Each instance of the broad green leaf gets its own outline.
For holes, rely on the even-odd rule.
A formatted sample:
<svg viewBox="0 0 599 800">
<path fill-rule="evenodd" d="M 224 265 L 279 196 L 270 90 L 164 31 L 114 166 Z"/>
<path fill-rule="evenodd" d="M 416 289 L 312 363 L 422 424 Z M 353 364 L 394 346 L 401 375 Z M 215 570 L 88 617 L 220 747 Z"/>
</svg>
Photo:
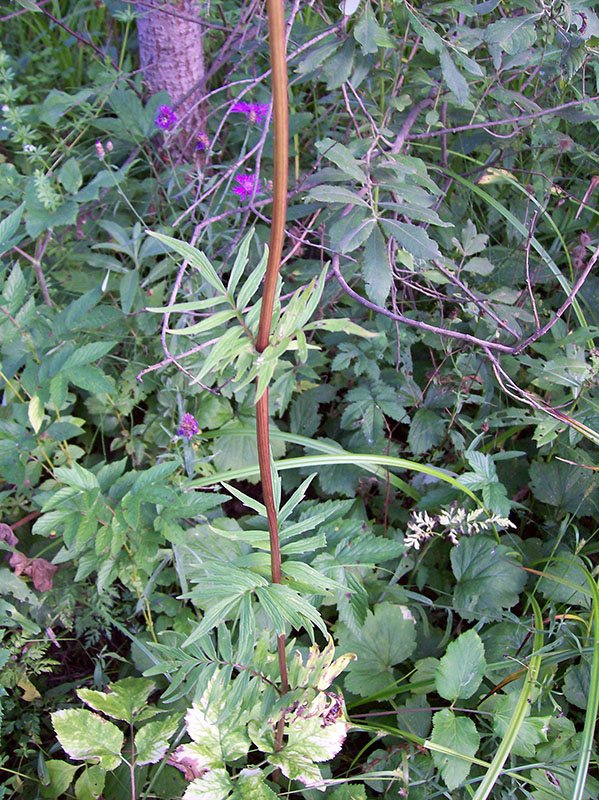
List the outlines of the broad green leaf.
<svg viewBox="0 0 599 800">
<path fill-rule="evenodd" d="M 471 628 L 448 645 L 446 653 L 440 660 L 435 677 L 435 686 L 439 695 L 453 703 L 459 698 L 466 699 L 471 697 L 477 690 L 485 673 L 486 665 L 484 649 L 482 642 L 477 632 Z"/>
<path fill-rule="evenodd" d="M 121 307 L 125 314 L 129 314 L 132 310 L 136 295 L 139 288 L 139 272 L 136 270 L 130 270 L 120 278 L 119 288 Z"/>
<path fill-rule="evenodd" d="M 469 96 L 469 89 L 467 81 L 457 67 L 446 47 L 442 49 L 440 56 L 440 60 L 444 81 L 456 97 L 460 105 L 464 105 L 468 102 Z"/>
<path fill-rule="evenodd" d="M 146 706 L 147 699 L 157 686 L 151 679 L 130 677 L 112 683 L 108 685 L 109 692 L 103 692 L 84 688 L 76 690 L 80 699 L 92 708 L 116 719 L 131 723 L 136 715 Z"/>
<path fill-rule="evenodd" d="M 525 717 L 519 729 L 511 751 L 514 755 L 518 755 L 532 761 L 535 757 L 536 745 L 547 740 L 547 733 L 551 716 L 539 717 L 530 717 L 530 708 L 527 708 Z M 519 701 L 519 694 L 515 690 L 506 694 L 501 694 L 494 705 L 491 718 L 494 733 L 500 740 L 505 736 Z"/>
<path fill-rule="evenodd" d="M 551 461 L 550 463 L 540 462 L 533 463 L 530 468 L 530 486 L 536 499 L 562 510 L 581 516 L 586 515 L 594 515 L 598 513 L 597 478 L 592 471 L 558 461 Z"/>
<path fill-rule="evenodd" d="M 62 371 L 68 381 L 93 394 L 112 394 L 115 390 L 115 384 L 113 378 L 105 375 L 101 370 L 94 366 L 90 365 L 86 365 Z"/>
<path fill-rule="evenodd" d="M 362 272 L 364 277 L 367 297 L 378 306 L 383 306 L 390 292 L 392 281 L 392 274 L 386 242 L 378 226 L 376 226 L 366 242 L 362 262 Z"/>
<path fill-rule="evenodd" d="M 366 55 L 378 52 L 378 47 L 394 47 L 393 41 L 385 29 L 380 27 L 376 20 L 371 8 L 370 3 L 367 2 L 364 13 L 361 18 L 355 26 L 353 32 L 354 37 L 361 47 L 363 53 Z"/>
<path fill-rule="evenodd" d="M 416 412 L 412 420 L 408 434 L 408 444 L 413 453 L 417 455 L 427 452 L 442 442 L 445 435 L 446 427 L 446 421 L 430 409 L 424 408 L 420 408 Z"/>
<path fill-rule="evenodd" d="M 381 217 L 380 222 L 395 239 L 401 248 L 412 254 L 416 258 L 428 260 L 442 257 L 437 244 L 429 235 L 424 228 L 408 223 L 382 218 Z"/>
<path fill-rule="evenodd" d="M 491 274 L 495 267 L 493 263 L 484 257 L 472 257 L 463 266 L 464 271 L 486 276 Z"/>
<path fill-rule="evenodd" d="M 489 537 L 476 534 L 470 537 L 462 537 L 457 546 L 453 547 L 450 555 L 453 572 L 457 581 L 453 594 L 455 611 L 466 619 L 475 619 L 485 615 L 495 620 L 501 616 L 501 609 L 510 608 L 517 603 L 520 594 L 526 582 L 526 572 L 517 566 L 516 555 L 504 545 L 497 544 L 495 540 Z"/>
<path fill-rule="evenodd" d="M 535 23 L 541 18 L 542 12 L 532 14 L 524 14 L 517 17 L 505 18 L 493 23 L 486 28 L 484 35 L 485 40 L 490 44 L 500 46 L 502 50 L 511 55 L 522 52 L 536 42 Z"/>
<path fill-rule="evenodd" d="M 331 161 L 350 177 L 353 178 L 363 185 L 367 184 L 367 176 L 350 150 L 343 145 L 329 138 L 324 138 L 323 140 L 316 142 L 316 148 L 323 156 Z"/>
<path fill-rule="evenodd" d="M 563 685 L 563 692 L 568 702 L 579 708 L 585 709 L 587 707 L 591 680 L 591 664 L 583 657 L 580 662 L 569 667 L 566 672 Z"/>
<path fill-rule="evenodd" d="M 77 192 L 81 186 L 83 178 L 79 166 L 78 161 L 74 158 L 69 158 L 62 166 L 58 173 L 58 178 L 68 193 L 73 194 Z"/>
<path fill-rule="evenodd" d="M 61 760 L 53 759 L 45 762 L 45 766 L 50 780 L 49 784 L 43 785 L 39 788 L 43 798 L 58 798 L 67 790 L 75 774 L 82 765 L 73 765 Z"/>
<path fill-rule="evenodd" d="M 428 53 L 434 53 L 442 50 L 444 46 L 443 39 L 433 30 L 431 26 L 425 24 L 419 16 L 408 7 L 407 11 L 411 24 L 418 35 L 422 37 L 423 44 Z"/>
<path fill-rule="evenodd" d="M 169 747 L 169 741 L 176 731 L 179 725 L 180 715 L 176 714 L 161 720 L 148 722 L 135 733 L 134 744 L 137 765 L 156 763 L 163 758 Z"/>
<path fill-rule="evenodd" d="M 471 719 L 456 715 L 449 709 L 444 709 L 434 714 L 433 719 L 433 732 L 431 738 L 433 743 L 468 757 L 473 757 L 478 750 L 480 738 L 475 725 Z M 449 754 L 433 751 L 433 760 L 449 790 L 453 792 L 467 777 L 471 768 L 471 764 L 468 758 L 464 759 Z"/>
<path fill-rule="evenodd" d="M 67 709 L 51 714 L 52 724 L 60 744 L 70 757 L 77 760 L 97 761 L 105 770 L 112 770 L 117 768 L 121 762 L 120 754 L 125 737 L 118 727 L 98 715 L 83 709 Z"/>
<path fill-rule="evenodd" d="M 542 577 L 539 583 L 539 590 L 545 598 L 555 603 L 562 603 L 589 608 L 591 601 L 587 593 L 587 586 L 583 569 L 585 564 L 580 557 L 565 549 L 559 549 L 556 554 L 556 561 L 551 561 L 542 569 L 548 577 Z M 570 585 L 562 584 L 550 576 L 555 576 L 569 582 Z M 580 591 L 576 587 L 580 587 L 586 591 Z"/>
<path fill-rule="evenodd" d="M 56 478 L 60 483 L 64 483 L 69 487 L 86 491 L 95 489 L 99 489 L 99 485 L 98 480 L 95 474 L 75 463 L 70 467 L 57 467 L 54 472 Z"/>
<path fill-rule="evenodd" d="M 227 771 L 223 768 L 217 768 L 215 769 L 210 769 L 200 778 L 195 779 L 190 783 L 181 800 L 224 800 L 228 798 L 235 785 L 231 780 Z"/>
<path fill-rule="evenodd" d="M 322 72 L 326 81 L 328 90 L 337 89 L 350 78 L 354 62 L 354 43 L 352 39 L 348 37 L 345 40 L 340 50 L 330 57 L 324 65 Z"/>
<path fill-rule="evenodd" d="M 338 41 L 328 42 L 325 39 L 325 43 L 316 48 L 312 48 L 308 51 L 308 55 L 302 59 L 296 69 L 299 74 L 303 74 L 314 71 L 320 67 L 330 55 L 336 52 L 339 46 Z"/>
<path fill-rule="evenodd" d="M 28 419 L 35 433 L 38 433 L 43 423 L 44 415 L 44 406 L 39 396 L 35 393 L 29 402 L 28 407 Z"/>
<path fill-rule="evenodd" d="M 106 771 L 100 766 L 92 766 L 86 768 L 83 773 L 79 776 L 75 784 L 75 795 L 78 800 L 98 800 L 102 795 L 104 788 L 106 775 Z"/>
<path fill-rule="evenodd" d="M 335 789 L 330 794 L 330 800 L 367 800 L 364 786 L 356 783 L 352 784 L 345 783 Z"/>
<path fill-rule="evenodd" d="M 386 688 L 395 681 L 392 666 L 406 660 L 414 651 L 416 644 L 416 627 L 414 619 L 407 607 L 384 602 L 375 607 L 374 613 L 368 612 L 364 625 L 357 635 L 349 631 L 345 626 L 338 624 L 336 630 L 339 641 L 339 650 L 356 653 L 357 661 L 348 664 L 345 682 L 348 690 L 363 697 Z"/>
<path fill-rule="evenodd" d="M 1 255 L 21 240 L 22 236 L 15 235 L 19 227 L 25 205 L 23 202 L 17 208 L 0 221 L 0 255 Z M 6 297 L 6 286 L 3 291 Z"/>
<path fill-rule="evenodd" d="M 17 262 L 4 282 L 2 289 L 2 293 L 4 297 L 4 301 L 8 306 L 8 310 L 12 313 L 17 313 L 24 301 L 27 285 L 20 266 Z"/>
<path fill-rule="evenodd" d="M 357 194 L 344 187 L 340 186 L 327 185 L 323 184 L 312 188 L 308 194 L 309 199 L 327 203 L 339 203 L 345 205 L 350 204 L 368 207 L 368 204 Z"/>
<path fill-rule="evenodd" d="M 116 346 L 117 341 L 99 341 L 86 344 L 79 347 L 67 358 L 62 367 L 63 371 L 76 367 L 89 364 L 100 359 Z"/>
</svg>

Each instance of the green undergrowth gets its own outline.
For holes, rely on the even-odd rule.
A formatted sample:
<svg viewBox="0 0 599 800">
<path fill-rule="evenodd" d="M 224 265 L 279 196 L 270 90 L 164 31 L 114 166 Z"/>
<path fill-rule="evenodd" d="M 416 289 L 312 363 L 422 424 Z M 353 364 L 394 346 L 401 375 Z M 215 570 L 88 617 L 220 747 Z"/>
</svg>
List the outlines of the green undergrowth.
<svg viewBox="0 0 599 800">
<path fill-rule="evenodd" d="M 286 246 L 268 350 L 254 349 L 269 233 L 273 135 L 228 107 L 236 100 L 269 103 L 266 19 L 258 12 L 242 58 L 222 64 L 210 80 L 205 132 L 211 144 L 194 162 L 177 160 L 154 119 L 169 95 L 147 96 L 140 73 L 133 4 L 53 1 L 45 8 L 67 27 L 61 28 L 27 1 L 4 20 L 0 53 L 0 499 L 0 798 L 272 800 L 276 796 L 362 800 L 378 797 L 539 800 L 596 798 L 599 792 L 595 730 L 599 698 L 599 598 L 597 585 L 599 286 L 595 268 L 579 283 L 598 245 L 595 204 L 599 20 L 590 2 L 361 2 L 300 4 L 290 34 L 290 190 Z M 272 467 L 282 550 L 282 583 L 271 582 L 269 533 L 259 479 L 253 406 L 269 385 Z M 207 7 L 206 55 L 214 60 L 246 7 L 231 1 Z M 235 176 L 259 169 L 262 183 L 254 204 L 232 192 Z M 289 690 L 283 693 L 276 638 L 284 634 Z"/>
</svg>

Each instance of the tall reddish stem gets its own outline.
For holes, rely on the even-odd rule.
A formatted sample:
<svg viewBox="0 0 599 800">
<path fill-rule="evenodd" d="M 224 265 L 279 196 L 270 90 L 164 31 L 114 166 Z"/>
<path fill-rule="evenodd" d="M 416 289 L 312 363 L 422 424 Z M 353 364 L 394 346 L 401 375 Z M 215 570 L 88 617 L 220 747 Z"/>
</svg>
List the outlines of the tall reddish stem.
<svg viewBox="0 0 599 800">
<path fill-rule="evenodd" d="M 268 259 L 265 277 L 256 349 L 261 354 L 269 344 L 275 294 L 282 252 L 286 217 L 288 173 L 288 118 L 287 69 L 285 49 L 285 24 L 283 0 L 267 0 L 270 53 L 272 72 L 274 144 L 273 208 Z M 277 517 L 270 462 L 269 419 L 268 387 L 256 404 L 257 445 L 261 481 L 269 528 L 271 563 L 271 575 L 273 583 L 281 583 L 281 561 Z M 277 639 L 279 666 L 283 693 L 288 692 L 288 683 L 285 650 L 285 634 L 280 634 Z M 277 726 L 276 739 L 277 750 L 282 746 L 283 730 L 283 719 Z"/>
</svg>

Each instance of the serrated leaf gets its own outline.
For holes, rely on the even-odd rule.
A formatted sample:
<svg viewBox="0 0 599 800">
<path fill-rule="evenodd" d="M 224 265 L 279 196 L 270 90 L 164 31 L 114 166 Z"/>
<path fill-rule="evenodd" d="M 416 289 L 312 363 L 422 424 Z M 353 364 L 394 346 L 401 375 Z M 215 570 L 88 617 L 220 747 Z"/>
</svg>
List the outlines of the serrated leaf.
<svg viewBox="0 0 599 800">
<path fill-rule="evenodd" d="M 412 254 L 416 258 L 428 260 L 442 257 L 437 244 L 429 235 L 424 228 L 408 223 L 382 218 L 380 222 L 395 239 L 401 248 Z"/>
<path fill-rule="evenodd" d="M 176 731 L 179 725 L 180 715 L 176 714 L 161 720 L 148 722 L 135 733 L 134 746 L 136 754 L 136 765 L 156 763 L 163 758 L 169 747 L 169 741 Z"/>
<path fill-rule="evenodd" d="M 453 571 L 457 581 L 454 591 L 454 608 L 464 619 L 474 619 L 485 616 L 495 619 L 501 616 L 501 608 L 510 608 L 517 603 L 520 594 L 526 582 L 526 572 L 515 565 L 516 555 L 505 546 L 498 544 L 494 539 L 480 535 L 461 538 L 458 545 L 452 548 L 450 557 Z"/>
<path fill-rule="evenodd" d="M 416 644 L 416 627 L 414 618 L 406 607 L 385 602 L 376 605 L 374 613 L 369 612 L 361 630 L 356 635 L 338 625 L 339 648 L 343 651 L 351 652 L 357 654 L 357 660 L 348 665 L 345 681 L 346 688 L 354 693 L 364 697 L 386 688 L 394 681 L 392 666 L 406 660 L 414 651 Z"/>
<path fill-rule="evenodd" d="M 117 768 L 121 762 L 120 754 L 124 740 L 124 736 L 117 726 L 107 721 L 98 715 L 83 709 L 67 709 L 51 714 L 52 724 L 60 744 L 70 757 L 76 760 L 98 761 L 105 770 L 112 770 Z"/>
<path fill-rule="evenodd" d="M 66 360 L 62 366 L 63 371 L 73 368 L 89 364 L 98 360 L 108 353 L 112 349 L 116 346 L 117 341 L 98 341 L 85 344 L 77 348 Z"/>
<path fill-rule="evenodd" d="M 472 629 L 464 633 L 448 645 L 446 653 L 440 660 L 435 677 L 435 686 L 438 694 L 453 703 L 459 698 L 468 699 L 477 691 L 485 672 L 486 664 L 483 644 L 477 632 Z"/>
<path fill-rule="evenodd" d="M 244 757 L 249 749 L 250 741 L 244 719 L 224 714 L 224 698 L 220 702 L 215 698 L 211 696 L 210 687 L 204 693 L 198 703 L 194 703 L 187 713 L 185 719 L 186 727 L 190 737 L 208 756 L 216 761 L 233 760 Z"/>
<path fill-rule="evenodd" d="M 225 800 L 233 789 L 234 785 L 231 780 L 225 768 L 217 768 L 215 769 L 209 769 L 203 776 L 192 781 L 187 788 L 181 800 Z"/>
<path fill-rule="evenodd" d="M 103 692 L 84 688 L 76 690 L 80 699 L 92 708 L 116 719 L 131 723 L 136 714 L 146 705 L 148 698 L 157 686 L 151 679 L 130 677 L 112 683 L 108 685 L 109 692 Z"/>
<path fill-rule="evenodd" d="M 596 489 L 597 479 L 592 471 L 558 461 L 553 461 L 549 463 L 539 462 L 533 463 L 530 468 L 530 486 L 536 499 L 562 510 L 578 515 L 593 515 L 597 513 Z"/>
<path fill-rule="evenodd" d="M 415 414 L 412 420 L 408 434 L 408 444 L 413 453 L 417 455 L 427 452 L 434 447 L 440 444 L 445 435 L 446 426 L 446 422 L 432 410 L 425 408 L 419 408 Z"/>
<path fill-rule="evenodd" d="M 287 740 L 284 750 L 287 756 L 291 752 L 302 755 L 315 762 L 321 762 L 330 760 L 339 752 L 347 734 L 347 723 L 343 720 L 324 725 L 322 716 L 305 718 L 299 717 L 291 724 L 286 726 Z"/>
<path fill-rule="evenodd" d="M 107 376 L 97 367 L 90 365 L 87 365 L 65 370 L 61 373 L 66 377 L 69 382 L 93 394 L 112 394 L 115 390 L 115 386 L 113 378 Z"/>
<path fill-rule="evenodd" d="M 458 717 L 449 709 L 444 709 L 434 714 L 433 719 L 433 732 L 431 738 L 432 742 L 468 757 L 473 757 L 477 752 L 480 742 L 480 737 L 473 721 L 465 717 Z M 449 790 L 453 792 L 467 777 L 471 768 L 471 763 L 466 759 L 443 753 L 433 751 L 433 760 Z"/>
<path fill-rule="evenodd" d="M 236 776 L 235 787 L 231 800 L 276 800 L 277 795 L 266 785 L 264 775 L 260 769 L 245 768 Z"/>
</svg>

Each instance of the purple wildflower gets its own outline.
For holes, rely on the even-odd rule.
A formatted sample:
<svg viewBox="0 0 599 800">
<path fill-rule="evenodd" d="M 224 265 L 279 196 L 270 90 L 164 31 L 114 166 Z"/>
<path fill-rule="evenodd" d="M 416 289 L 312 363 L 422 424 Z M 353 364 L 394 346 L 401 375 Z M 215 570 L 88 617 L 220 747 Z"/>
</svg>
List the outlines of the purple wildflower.
<svg viewBox="0 0 599 800">
<path fill-rule="evenodd" d="M 235 194 L 239 195 L 242 200 L 245 200 L 248 196 L 262 194 L 260 182 L 260 178 L 252 174 L 248 175 L 245 174 L 236 176 L 235 179 L 238 184 L 233 190 Z"/>
<path fill-rule="evenodd" d="M 99 140 L 96 140 L 95 144 L 95 148 L 97 156 L 101 159 L 105 157 L 105 152 L 104 148 L 102 144 Z"/>
<path fill-rule="evenodd" d="M 244 113 L 250 123 L 262 124 L 268 113 L 269 105 L 261 103 L 248 103 L 244 101 L 238 101 L 232 106 L 231 111 L 234 112 Z"/>
<path fill-rule="evenodd" d="M 178 119 L 173 109 L 168 105 L 162 105 L 157 110 L 156 114 L 155 125 L 164 130 L 168 130 L 175 125 Z"/>
<path fill-rule="evenodd" d="M 199 132 L 197 136 L 197 144 L 196 151 L 202 151 L 208 148 L 210 142 L 209 138 L 206 133 Z"/>
<path fill-rule="evenodd" d="M 179 436 L 185 437 L 189 442 L 194 435 L 199 433 L 199 426 L 197 421 L 193 415 L 189 413 L 185 413 L 182 420 L 180 427 L 177 432 Z"/>
</svg>

